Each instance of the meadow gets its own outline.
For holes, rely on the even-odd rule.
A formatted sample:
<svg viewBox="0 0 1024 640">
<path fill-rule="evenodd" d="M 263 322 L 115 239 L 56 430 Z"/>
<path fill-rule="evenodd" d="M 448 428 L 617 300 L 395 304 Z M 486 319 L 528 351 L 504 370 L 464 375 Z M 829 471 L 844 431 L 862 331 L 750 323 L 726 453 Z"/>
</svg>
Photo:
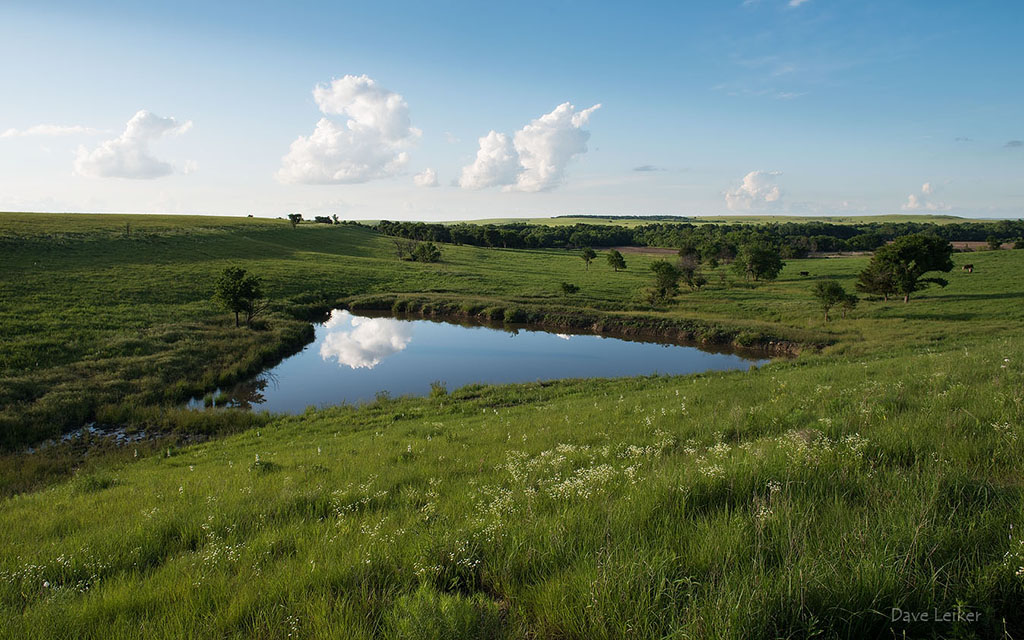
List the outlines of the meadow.
<svg viewBox="0 0 1024 640">
<path fill-rule="evenodd" d="M 242 219 L 0 214 L 0 399 L 6 447 L 0 527 L 0 637 L 138 637 L 539 638 L 1016 637 L 1024 625 L 1024 507 L 1019 476 L 1024 456 L 1024 344 L 1021 340 L 1024 250 L 957 254 L 975 273 L 953 272 L 948 288 L 923 291 L 908 303 L 863 299 L 848 318 L 826 323 L 809 290 L 816 279 L 833 277 L 849 289 L 867 257 L 791 260 L 777 281 L 750 286 L 720 267 L 705 288 L 653 309 L 637 295 L 649 283 L 652 255 L 627 254 L 628 270 L 614 273 L 600 257 L 587 269 L 576 253 L 444 246 L 441 264 L 398 262 L 390 240 L 361 228 Z M 303 342 L 309 320 L 334 304 L 519 318 L 557 324 L 581 317 L 622 330 L 673 331 L 712 341 L 799 344 L 799 354 L 748 372 L 441 389 L 427 398 L 384 398 L 367 406 L 312 409 L 297 417 L 182 411 L 176 403 L 225 380 L 243 377 Z M 170 439 L 91 458 L 76 452 L 38 464 L 17 449 L 75 424 L 68 416 L 221 437 L 196 444 Z M 227 265 L 240 265 L 264 277 L 273 307 L 259 330 L 239 329 L 210 299 L 213 278 Z M 581 287 L 572 297 L 560 293 L 563 280 Z M 949 614 L 947 621 L 920 620 L 932 611 Z"/>
</svg>

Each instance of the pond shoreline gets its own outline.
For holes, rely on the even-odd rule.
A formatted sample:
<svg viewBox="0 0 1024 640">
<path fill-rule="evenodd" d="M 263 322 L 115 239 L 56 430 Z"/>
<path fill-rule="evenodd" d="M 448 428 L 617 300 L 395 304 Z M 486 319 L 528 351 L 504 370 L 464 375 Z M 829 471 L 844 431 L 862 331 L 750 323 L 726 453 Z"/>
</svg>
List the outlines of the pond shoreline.
<svg viewBox="0 0 1024 640">
<path fill-rule="evenodd" d="M 574 310 L 565 308 L 533 307 L 514 305 L 458 302 L 392 295 L 352 297 L 336 305 L 357 313 L 367 312 L 385 314 L 394 317 L 402 315 L 430 320 L 461 322 L 465 321 L 494 328 L 507 327 L 555 332 L 567 330 L 589 334 L 637 341 L 670 343 L 681 346 L 693 346 L 712 351 L 771 357 L 796 357 L 806 349 L 818 351 L 832 343 L 825 340 L 805 342 L 777 337 L 762 331 L 712 324 L 702 321 L 639 315 L 623 316 L 595 310 Z"/>
</svg>

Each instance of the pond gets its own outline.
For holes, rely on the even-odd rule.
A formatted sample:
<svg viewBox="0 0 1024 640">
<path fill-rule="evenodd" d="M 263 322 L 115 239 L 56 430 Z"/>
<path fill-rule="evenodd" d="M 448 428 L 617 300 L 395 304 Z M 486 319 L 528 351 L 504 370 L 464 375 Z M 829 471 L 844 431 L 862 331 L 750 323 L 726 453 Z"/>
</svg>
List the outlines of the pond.
<svg viewBox="0 0 1024 640">
<path fill-rule="evenodd" d="M 659 374 L 686 374 L 714 370 L 745 369 L 765 363 L 766 359 L 725 352 L 711 352 L 694 347 L 580 334 L 557 334 L 533 329 L 509 327 L 499 328 L 417 319 L 355 315 L 345 310 L 334 310 L 326 322 L 315 327 L 315 340 L 299 352 L 247 382 L 188 403 L 195 409 L 216 401 L 217 406 L 232 406 L 286 413 L 300 413 L 308 407 L 372 401 L 380 394 L 401 395 L 427 395 L 435 381 L 452 390 L 471 383 L 497 384 L 568 378 L 613 377 Z"/>
</svg>

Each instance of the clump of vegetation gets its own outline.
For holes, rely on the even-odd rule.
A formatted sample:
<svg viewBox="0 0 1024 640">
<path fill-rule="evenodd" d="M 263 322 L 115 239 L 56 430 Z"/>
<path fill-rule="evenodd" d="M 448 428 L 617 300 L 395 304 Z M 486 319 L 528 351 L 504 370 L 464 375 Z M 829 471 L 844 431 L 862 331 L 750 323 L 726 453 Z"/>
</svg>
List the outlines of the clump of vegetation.
<svg viewBox="0 0 1024 640">
<path fill-rule="evenodd" d="M 577 285 L 570 283 L 566 282 L 562 282 L 560 286 L 562 293 L 567 296 L 578 293 L 580 289 Z"/>
<path fill-rule="evenodd" d="M 396 250 L 397 257 L 401 260 L 408 261 L 429 263 L 441 261 L 441 251 L 433 242 L 422 242 L 415 240 L 395 240 L 394 243 Z"/>
<path fill-rule="evenodd" d="M 428 263 L 439 262 L 441 258 L 441 252 L 439 248 L 431 242 L 425 242 L 416 247 L 411 254 L 412 261 Z"/>
<path fill-rule="evenodd" d="M 442 398 L 448 396 L 448 390 L 445 382 L 438 380 L 430 383 L 430 392 L 429 394 L 431 398 Z"/>
<path fill-rule="evenodd" d="M 296 228 L 299 223 L 303 221 L 303 216 L 299 213 L 292 213 L 287 215 L 287 217 L 292 227 L 292 228 Z"/>
</svg>

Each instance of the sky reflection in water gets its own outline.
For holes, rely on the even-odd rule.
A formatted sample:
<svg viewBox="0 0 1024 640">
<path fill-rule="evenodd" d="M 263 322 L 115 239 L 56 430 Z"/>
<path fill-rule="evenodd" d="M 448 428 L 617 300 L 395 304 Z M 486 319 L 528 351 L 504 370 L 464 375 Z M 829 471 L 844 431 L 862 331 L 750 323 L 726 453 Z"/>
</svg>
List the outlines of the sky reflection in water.
<svg viewBox="0 0 1024 640">
<path fill-rule="evenodd" d="M 653 374 L 682 374 L 713 370 L 743 369 L 764 362 L 735 354 L 706 352 L 694 347 L 629 341 L 590 335 L 558 334 L 527 330 L 514 331 L 430 321 L 358 316 L 343 310 L 334 310 L 326 323 L 316 327 L 316 341 L 257 378 L 238 387 L 239 405 L 278 412 L 299 413 L 307 407 L 372 401 L 378 393 L 426 395 L 433 380 L 445 383 L 450 391 L 470 383 L 498 384 L 575 377 L 614 377 Z"/>
</svg>

